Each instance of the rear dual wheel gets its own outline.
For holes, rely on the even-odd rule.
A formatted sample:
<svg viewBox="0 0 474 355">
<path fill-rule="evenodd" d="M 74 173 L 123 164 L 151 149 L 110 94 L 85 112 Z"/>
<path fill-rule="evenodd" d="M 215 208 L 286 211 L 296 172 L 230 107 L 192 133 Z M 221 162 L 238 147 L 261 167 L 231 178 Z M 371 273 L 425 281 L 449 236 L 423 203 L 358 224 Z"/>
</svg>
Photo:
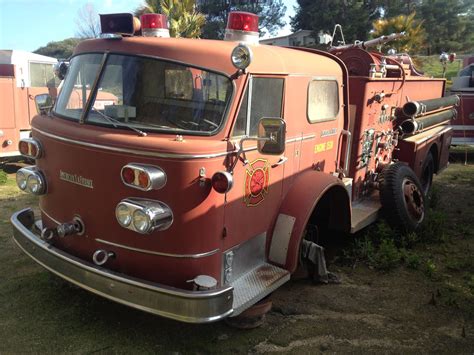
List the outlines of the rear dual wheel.
<svg viewBox="0 0 474 355">
<path fill-rule="evenodd" d="M 410 232 L 414 230 L 421 224 L 424 219 L 425 213 L 425 194 L 422 185 L 411 168 L 403 163 L 398 162 L 390 165 L 383 170 L 379 177 L 380 198 L 383 209 L 384 217 L 392 228 L 405 232 Z"/>
</svg>

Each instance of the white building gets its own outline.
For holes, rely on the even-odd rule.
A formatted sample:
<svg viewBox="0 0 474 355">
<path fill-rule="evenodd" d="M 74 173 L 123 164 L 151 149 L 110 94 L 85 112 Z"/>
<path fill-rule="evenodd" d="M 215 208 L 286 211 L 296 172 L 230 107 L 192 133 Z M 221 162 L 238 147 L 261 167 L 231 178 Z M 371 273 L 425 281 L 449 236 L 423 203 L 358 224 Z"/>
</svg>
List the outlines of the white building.
<svg viewBox="0 0 474 355">
<path fill-rule="evenodd" d="M 258 42 L 262 44 L 281 46 L 309 46 L 317 44 L 327 44 L 332 40 L 332 36 L 321 31 L 318 33 L 318 37 L 316 40 L 312 35 L 312 30 L 299 30 L 291 34 L 284 36 L 277 37 L 265 39 L 262 39 Z"/>
</svg>

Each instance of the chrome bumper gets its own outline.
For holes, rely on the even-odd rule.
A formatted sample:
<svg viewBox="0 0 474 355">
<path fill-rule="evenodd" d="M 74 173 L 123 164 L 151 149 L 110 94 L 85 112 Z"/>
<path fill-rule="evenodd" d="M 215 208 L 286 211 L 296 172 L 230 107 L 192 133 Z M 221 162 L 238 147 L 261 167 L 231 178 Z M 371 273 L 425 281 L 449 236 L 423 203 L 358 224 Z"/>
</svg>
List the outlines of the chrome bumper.
<svg viewBox="0 0 474 355">
<path fill-rule="evenodd" d="M 229 287 L 208 291 L 189 291 L 170 287 L 130 277 L 102 268 L 61 251 L 40 239 L 38 234 L 34 233 L 34 212 L 30 209 L 24 209 L 12 215 L 11 220 L 13 227 L 13 239 L 20 248 L 35 261 L 50 271 L 66 280 L 94 293 L 117 302 L 151 313 L 189 323 L 205 323 L 219 320 L 228 316 L 233 312 L 233 288 Z"/>
</svg>

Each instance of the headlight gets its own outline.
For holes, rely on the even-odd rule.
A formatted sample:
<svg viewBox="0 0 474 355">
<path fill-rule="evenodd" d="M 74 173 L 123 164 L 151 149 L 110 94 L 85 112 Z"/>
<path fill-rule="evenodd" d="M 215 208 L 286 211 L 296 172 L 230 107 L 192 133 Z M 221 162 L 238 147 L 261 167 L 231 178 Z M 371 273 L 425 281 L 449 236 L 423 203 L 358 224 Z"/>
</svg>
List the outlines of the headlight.
<svg viewBox="0 0 474 355">
<path fill-rule="evenodd" d="M 36 195 L 43 195 L 46 191 L 46 182 L 43 174 L 35 166 L 31 167 L 23 168 L 17 171 L 16 178 L 17 184 L 20 189 Z"/>
<path fill-rule="evenodd" d="M 128 198 L 121 201 L 116 207 L 115 212 L 117 220 L 122 227 L 143 234 L 149 234 L 155 231 L 162 231 L 167 229 L 173 224 L 173 214 L 169 206 L 162 202 L 158 201 L 140 198 Z"/>
<path fill-rule="evenodd" d="M 233 50 L 231 55 L 231 59 L 232 63 L 236 68 L 244 70 L 245 69 L 249 66 L 252 60 L 253 55 L 251 49 L 246 45 L 241 43 L 236 47 Z"/>
<path fill-rule="evenodd" d="M 21 190 L 25 190 L 27 185 L 27 180 L 24 172 L 21 169 L 17 171 L 16 175 L 16 179 L 17 185 Z"/>
<path fill-rule="evenodd" d="M 141 209 L 137 209 L 133 214 L 133 224 L 136 230 L 141 233 L 147 233 L 150 227 L 150 219 L 148 215 L 142 210 Z"/>
<path fill-rule="evenodd" d="M 132 220 L 132 212 L 130 208 L 126 205 L 124 204 L 120 204 L 118 205 L 117 205 L 115 214 L 119 224 L 125 227 L 129 226 Z"/>
</svg>

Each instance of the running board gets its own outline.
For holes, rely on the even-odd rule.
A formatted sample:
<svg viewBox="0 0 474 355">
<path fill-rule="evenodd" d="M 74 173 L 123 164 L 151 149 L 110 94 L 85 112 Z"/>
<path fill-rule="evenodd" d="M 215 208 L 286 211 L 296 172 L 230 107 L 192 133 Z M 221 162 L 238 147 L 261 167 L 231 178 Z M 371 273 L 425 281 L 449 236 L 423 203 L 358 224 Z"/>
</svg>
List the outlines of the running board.
<svg viewBox="0 0 474 355">
<path fill-rule="evenodd" d="M 351 233 L 355 233 L 360 230 L 364 228 L 378 219 L 380 210 L 382 206 L 381 205 L 378 194 L 375 194 L 370 197 L 363 200 L 364 201 L 354 203 L 352 207 Z"/>
<path fill-rule="evenodd" d="M 286 270 L 265 262 L 264 262 L 235 280 L 230 285 L 234 287 L 233 312 L 231 317 L 236 316 L 271 293 L 290 279 L 290 273 Z"/>
</svg>

